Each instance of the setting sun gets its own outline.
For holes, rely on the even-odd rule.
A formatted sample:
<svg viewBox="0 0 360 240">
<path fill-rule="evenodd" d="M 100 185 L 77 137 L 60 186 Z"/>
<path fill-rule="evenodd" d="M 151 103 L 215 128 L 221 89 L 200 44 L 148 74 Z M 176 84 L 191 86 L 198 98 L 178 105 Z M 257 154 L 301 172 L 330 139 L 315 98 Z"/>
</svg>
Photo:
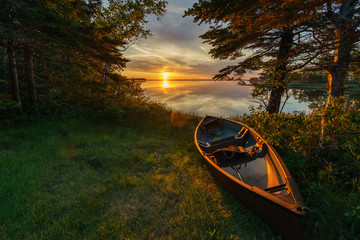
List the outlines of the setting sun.
<svg viewBox="0 0 360 240">
<path fill-rule="evenodd" d="M 167 79 L 169 75 L 169 73 L 165 72 L 163 74 L 162 72 L 163 79 Z"/>
</svg>

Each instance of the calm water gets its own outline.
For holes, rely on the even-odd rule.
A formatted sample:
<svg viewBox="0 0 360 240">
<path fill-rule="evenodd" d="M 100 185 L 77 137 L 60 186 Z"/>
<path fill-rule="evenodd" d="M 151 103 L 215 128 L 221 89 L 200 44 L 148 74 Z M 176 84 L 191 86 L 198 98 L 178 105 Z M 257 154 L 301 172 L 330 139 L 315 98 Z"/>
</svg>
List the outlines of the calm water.
<svg viewBox="0 0 360 240">
<path fill-rule="evenodd" d="M 173 109 L 179 111 L 194 113 L 201 115 L 211 115 L 227 117 L 233 115 L 241 115 L 244 113 L 249 113 L 249 107 L 252 106 L 258 107 L 259 103 L 253 98 L 250 95 L 252 87 L 250 86 L 239 85 L 235 82 L 203 81 L 176 81 L 169 80 L 165 81 L 147 81 L 142 83 L 142 88 L 145 89 L 145 95 L 154 101 L 163 102 Z M 300 102 L 293 97 L 291 97 L 287 102 L 282 112 L 288 112 L 305 110 L 309 110 L 307 102 Z"/>
</svg>

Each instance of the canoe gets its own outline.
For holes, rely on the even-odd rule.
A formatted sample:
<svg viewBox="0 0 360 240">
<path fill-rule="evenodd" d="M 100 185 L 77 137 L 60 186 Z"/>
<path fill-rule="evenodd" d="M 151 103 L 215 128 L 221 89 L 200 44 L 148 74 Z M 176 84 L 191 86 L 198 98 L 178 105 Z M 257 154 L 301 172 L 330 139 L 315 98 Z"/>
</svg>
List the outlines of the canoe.
<svg viewBox="0 0 360 240">
<path fill-rule="evenodd" d="M 258 215 L 266 221 L 272 230 L 280 234 L 283 239 L 301 239 L 302 233 L 301 228 L 302 222 L 302 218 L 307 215 L 307 209 L 296 185 L 282 159 L 272 146 L 267 143 L 256 131 L 241 123 L 226 119 L 209 116 L 205 116 L 201 121 L 197 127 L 194 136 L 196 145 L 199 151 L 205 159 L 210 172 L 218 179 L 218 181 Z"/>
</svg>

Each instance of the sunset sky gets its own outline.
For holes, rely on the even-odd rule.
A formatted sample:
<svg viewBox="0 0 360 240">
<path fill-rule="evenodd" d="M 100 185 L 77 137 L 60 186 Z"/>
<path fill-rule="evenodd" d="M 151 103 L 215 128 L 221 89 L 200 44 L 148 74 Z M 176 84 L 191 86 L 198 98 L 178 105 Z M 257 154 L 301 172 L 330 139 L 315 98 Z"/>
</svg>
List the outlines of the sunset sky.
<svg viewBox="0 0 360 240">
<path fill-rule="evenodd" d="M 157 21 L 156 17 L 150 17 L 147 27 L 154 34 L 147 39 L 140 39 L 125 52 L 125 57 L 131 60 L 124 72 L 123 75 L 129 77 L 152 79 L 163 79 L 163 72 L 169 72 L 168 79 L 210 79 L 222 68 L 228 65 L 236 63 L 225 60 L 218 60 L 212 59 L 208 53 L 210 46 L 203 43 L 199 36 L 207 30 L 208 26 L 195 24 L 192 17 L 187 17 L 183 18 L 184 12 L 196 2 L 196 0 L 168 0 L 167 11 L 166 15 L 162 17 L 160 21 Z"/>
</svg>

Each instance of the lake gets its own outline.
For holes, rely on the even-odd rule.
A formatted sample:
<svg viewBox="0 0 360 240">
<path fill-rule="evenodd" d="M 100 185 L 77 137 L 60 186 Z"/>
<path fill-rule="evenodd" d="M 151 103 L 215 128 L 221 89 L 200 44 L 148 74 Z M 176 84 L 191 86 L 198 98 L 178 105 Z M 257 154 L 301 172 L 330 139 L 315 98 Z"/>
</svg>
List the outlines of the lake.
<svg viewBox="0 0 360 240">
<path fill-rule="evenodd" d="M 210 115 L 227 117 L 235 115 L 241 115 L 245 113 L 249 113 L 249 107 L 252 106 L 256 107 L 259 106 L 259 102 L 250 96 L 252 86 L 244 85 L 240 85 L 236 82 L 228 81 L 207 81 L 199 80 L 195 81 L 185 80 L 175 80 L 153 81 L 149 80 L 141 83 L 142 88 L 145 89 L 145 96 L 149 97 L 151 100 L 164 103 L 174 110 L 201 115 Z M 309 111 L 309 103 L 300 101 L 293 96 L 288 99 L 288 100 L 282 112 L 305 111 Z"/>
</svg>

